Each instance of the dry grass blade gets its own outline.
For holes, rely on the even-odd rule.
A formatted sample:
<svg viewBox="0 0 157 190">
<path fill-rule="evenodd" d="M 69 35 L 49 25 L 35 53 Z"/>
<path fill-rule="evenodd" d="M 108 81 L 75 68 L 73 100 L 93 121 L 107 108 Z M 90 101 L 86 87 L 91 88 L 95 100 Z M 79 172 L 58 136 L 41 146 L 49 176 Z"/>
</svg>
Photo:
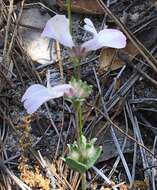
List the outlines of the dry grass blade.
<svg viewBox="0 0 157 190">
<path fill-rule="evenodd" d="M 2 172 L 3 170 L 3 172 L 7 177 L 8 179 L 8 177 L 16 184 L 23 190 L 33 190 L 24 183 L 16 176 L 15 176 L 13 172 L 8 169 L 2 161 L 0 161 L 0 168 Z"/>
<path fill-rule="evenodd" d="M 13 6 L 14 0 L 10 0 L 10 3 L 8 16 L 6 29 L 5 36 L 4 48 L 3 53 L 3 57 L 4 61 L 3 61 L 4 63 L 7 59 L 7 56 L 6 58 L 7 54 L 7 46 L 8 44 L 9 30 L 11 22 L 11 15 L 13 11 Z"/>
<path fill-rule="evenodd" d="M 155 180 L 156 170 L 155 168 L 152 168 L 152 186 L 153 190 L 156 190 Z M 152 152 L 155 153 L 155 148 L 157 144 L 157 136 L 155 136 L 154 143 L 153 144 L 153 148 Z M 155 160 L 152 156 L 152 166 L 156 165 L 155 164 Z"/>
<path fill-rule="evenodd" d="M 129 104 L 126 104 L 126 109 L 127 111 L 132 124 L 134 133 L 136 137 L 138 142 L 144 146 L 143 140 L 141 134 L 139 127 L 139 126 L 136 115 L 134 115 L 131 107 Z M 145 149 L 143 149 L 140 145 L 140 151 L 143 164 L 144 169 L 145 168 L 149 168 L 149 166 L 147 154 L 146 155 Z M 150 172 L 151 171 L 147 170 L 145 172 L 145 180 L 146 178 L 148 182 L 150 179 Z"/>
<path fill-rule="evenodd" d="M 157 66 L 157 61 L 152 55 L 142 44 L 129 30 L 113 13 L 111 11 L 103 2 L 102 0 L 97 0 L 97 1 L 99 4 L 108 15 L 112 17 L 117 24 L 118 25 L 119 25 L 122 30 L 128 38 L 143 56 L 150 65 L 154 70 L 157 74 L 157 69 L 156 64 Z"/>
<path fill-rule="evenodd" d="M 61 79 L 64 83 L 64 78 L 63 67 L 61 57 L 61 53 L 60 46 L 59 42 L 56 41 L 56 48 L 57 56 L 59 67 L 61 78 Z"/>
<path fill-rule="evenodd" d="M 6 176 L 6 172 L 5 174 L 2 168 L 0 168 L 0 189 L 3 190 L 11 190 L 10 178 L 9 178 L 7 174 Z"/>
<path fill-rule="evenodd" d="M 111 171 L 110 172 L 108 177 L 111 178 L 117 167 L 120 161 L 120 155 L 119 155 L 116 160 L 113 166 Z M 126 112 L 124 108 L 124 112 L 126 127 L 126 132 L 125 130 L 126 134 L 128 134 L 128 121 L 126 116 Z M 125 146 L 127 142 L 127 136 L 125 136 L 122 148 L 121 149 L 122 153 L 124 150 Z"/>
<path fill-rule="evenodd" d="M 49 161 L 44 159 L 39 151 L 38 151 L 40 162 L 42 166 L 42 167 L 45 171 L 46 172 L 46 176 L 50 179 L 52 189 L 57 189 L 58 186 L 60 190 L 61 189 L 71 189 L 69 190 L 77 189 L 78 185 L 80 182 L 79 178 L 79 174 L 76 172 L 71 171 L 72 176 L 72 180 L 67 180 L 68 176 L 69 168 L 66 167 L 62 160 L 60 160 L 60 164 L 52 165 Z"/>
<path fill-rule="evenodd" d="M 98 175 L 104 179 L 107 184 L 112 186 L 114 183 L 103 173 L 97 168 L 94 166 L 92 168 Z M 118 190 L 116 186 L 115 188 L 113 185 L 113 189 L 116 190 Z"/>
<path fill-rule="evenodd" d="M 5 123 L 5 121 L 4 121 L 2 126 L 0 126 L 0 153 L 4 152 L 3 151 L 4 146 L 6 142 L 8 135 L 8 127 Z"/>
<path fill-rule="evenodd" d="M 17 33 L 18 25 L 22 15 L 24 3 L 25 3 L 25 0 L 22 0 L 20 11 L 18 17 L 16 21 L 16 23 L 12 36 L 11 41 L 9 45 L 7 53 L 7 56 L 9 59 L 10 53 L 11 52 L 15 37 Z"/>
<path fill-rule="evenodd" d="M 121 159 L 126 172 L 128 179 L 130 183 L 130 185 L 133 181 L 130 171 L 124 156 L 119 144 L 119 143 L 114 130 L 112 126 L 111 128 L 111 132 L 113 139 L 114 142 L 118 152 Z"/>
<path fill-rule="evenodd" d="M 6 142 L 8 135 L 8 125 L 4 125 L 6 124 L 4 120 L 3 123 L 0 127 L 0 189 L 4 190 L 3 189 L 11 190 L 10 181 L 8 175 L 6 175 L 6 174 L 1 167 L 1 163 L 4 157 L 3 153 L 4 151 L 4 146 Z"/>
<path fill-rule="evenodd" d="M 3 59 L 2 61 L 5 66 L 10 72 L 12 69 L 12 65 L 13 67 L 12 62 L 10 65 L 8 54 L 7 56 L 7 51 L 9 40 L 8 41 L 9 37 L 9 34 L 11 22 L 11 17 L 13 10 L 13 6 L 14 0 L 10 0 L 9 13 L 8 11 L 7 23 L 5 33 L 4 45 L 3 52 Z M 0 80 L 1 85 L 0 89 L 1 91 L 5 83 L 4 81 L 6 81 L 3 79 L 7 79 L 5 80 L 8 81 L 6 76 L 7 74 L 6 70 L 7 72 L 6 68 L 5 71 L 2 71 L 3 78 L 2 78 L 1 82 Z M 1 5 L 2 8 L 3 6 L 2 10 L 4 8 L 5 10 L 5 5 L 2 0 Z M 3 15 L 5 11 L 2 11 L 2 17 Z"/>
<path fill-rule="evenodd" d="M 47 177 L 50 179 L 50 183 L 53 189 L 56 189 L 56 179 L 54 178 L 54 174 L 51 172 L 53 172 L 52 168 L 51 170 L 49 169 L 53 167 L 51 167 L 51 165 L 47 163 L 49 162 L 46 162 L 39 151 L 38 152 L 39 156 L 41 160 L 42 167 L 46 170 Z"/>
</svg>

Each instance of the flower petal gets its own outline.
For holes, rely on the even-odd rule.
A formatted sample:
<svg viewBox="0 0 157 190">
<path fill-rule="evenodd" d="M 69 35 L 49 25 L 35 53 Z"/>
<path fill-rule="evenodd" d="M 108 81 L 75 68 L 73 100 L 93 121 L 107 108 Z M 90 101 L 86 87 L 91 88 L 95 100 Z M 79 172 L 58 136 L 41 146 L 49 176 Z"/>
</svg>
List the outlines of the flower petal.
<svg viewBox="0 0 157 190">
<path fill-rule="evenodd" d="M 42 104 L 51 99 L 62 97 L 65 93 L 69 92 L 69 90 L 73 88 L 70 84 L 65 84 L 56 86 L 49 88 L 47 88 L 39 84 L 35 84 L 28 88 L 22 98 L 22 102 L 24 102 L 24 106 L 27 111 L 27 113 L 31 114 L 35 112 Z"/>
<path fill-rule="evenodd" d="M 94 37 L 94 38 L 88 41 L 83 43 L 81 47 L 84 48 L 85 48 L 85 52 L 96 50 L 102 47 L 97 38 L 97 36 Z"/>
<path fill-rule="evenodd" d="M 35 112 L 42 104 L 50 99 L 51 99 L 51 97 L 49 93 L 49 90 L 45 87 L 39 84 L 35 84 L 28 88 L 22 98 L 22 102 L 24 102 L 24 106 L 28 113 L 31 114 Z"/>
<path fill-rule="evenodd" d="M 72 37 L 69 30 L 69 20 L 64 16 L 66 15 L 55 15 L 55 16 L 48 20 L 44 29 L 42 33 L 42 36 L 52 38 L 58 41 L 63 45 L 71 48 L 75 45 L 74 44 L 72 40 Z"/>
<path fill-rule="evenodd" d="M 124 48 L 126 45 L 126 37 L 121 31 L 114 29 L 105 29 L 101 30 L 98 34 L 98 39 L 100 44 L 101 43 L 103 48 L 103 46 L 110 47 L 120 49 L 120 48 Z"/>
<path fill-rule="evenodd" d="M 71 90 L 69 89 L 73 89 L 72 85 L 68 84 L 61 84 L 63 85 L 58 85 L 50 88 L 49 90 L 49 94 L 50 94 L 52 98 L 57 98 L 62 97 L 66 92 L 66 94 Z"/>
<path fill-rule="evenodd" d="M 86 48 L 85 49 L 86 52 L 99 49 L 103 47 L 110 47 L 120 49 L 120 48 L 124 48 L 126 45 L 126 38 L 124 34 L 120 31 L 115 29 L 105 29 L 101 30 L 98 34 L 99 35 L 94 36 L 94 38 L 86 42 L 82 45 L 82 48 Z"/>
<path fill-rule="evenodd" d="M 45 94 L 45 96 L 42 92 L 37 95 L 39 96 L 33 96 L 30 98 L 25 100 L 24 102 L 24 106 L 27 111 L 27 113 L 31 114 L 35 112 L 42 104 L 51 99 L 51 95 L 50 97 L 49 94 Z"/>
<path fill-rule="evenodd" d="M 97 34 L 96 28 L 95 28 L 93 23 L 89 18 L 85 18 L 84 21 L 85 23 L 84 28 L 85 30 L 90 32 L 94 34 L 94 35 L 98 35 Z"/>
<path fill-rule="evenodd" d="M 43 85 L 37 84 L 33 84 L 35 85 L 30 86 L 26 91 L 23 96 L 21 101 L 23 102 L 24 101 L 27 99 L 29 99 L 32 95 L 33 94 L 39 93 L 41 91 L 45 89 L 46 89 Z"/>
</svg>

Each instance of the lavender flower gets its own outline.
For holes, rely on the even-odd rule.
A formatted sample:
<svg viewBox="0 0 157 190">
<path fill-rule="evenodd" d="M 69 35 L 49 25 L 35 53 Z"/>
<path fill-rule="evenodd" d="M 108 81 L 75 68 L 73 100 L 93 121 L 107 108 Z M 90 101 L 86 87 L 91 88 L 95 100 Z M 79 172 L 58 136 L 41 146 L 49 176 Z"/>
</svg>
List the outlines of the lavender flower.
<svg viewBox="0 0 157 190">
<path fill-rule="evenodd" d="M 35 84 L 30 86 L 26 91 L 23 96 L 21 101 L 24 102 L 24 106 L 27 111 L 27 113 L 31 114 L 35 112 L 42 104 L 52 99 L 58 98 L 63 96 L 65 95 L 68 100 L 75 101 L 75 100 L 82 101 L 90 94 L 92 89 L 91 85 L 88 85 L 87 83 L 80 80 L 77 80 L 73 78 L 72 79 L 69 83 L 70 84 L 62 84 L 51 87 L 50 82 L 50 74 L 48 71 L 47 78 L 47 87 L 44 86 L 40 84 Z"/>
<path fill-rule="evenodd" d="M 86 18 L 84 20 L 85 23 L 84 28 L 87 31 L 91 32 L 93 35 L 93 39 L 83 43 L 80 47 L 80 48 L 85 50 L 85 52 L 86 52 L 99 49 L 103 47 L 108 47 L 120 49 L 120 48 L 124 48 L 126 45 L 126 38 L 124 34 L 120 31 L 115 29 L 104 29 L 99 32 L 97 32 L 92 21 L 90 19 Z M 58 41 L 63 45 L 72 49 L 73 47 L 74 49 L 75 45 L 72 39 L 72 37 L 69 30 L 69 20 L 64 16 L 66 15 L 56 15 L 53 17 L 47 22 L 45 27 L 42 33 L 42 36 L 52 38 Z"/>
</svg>

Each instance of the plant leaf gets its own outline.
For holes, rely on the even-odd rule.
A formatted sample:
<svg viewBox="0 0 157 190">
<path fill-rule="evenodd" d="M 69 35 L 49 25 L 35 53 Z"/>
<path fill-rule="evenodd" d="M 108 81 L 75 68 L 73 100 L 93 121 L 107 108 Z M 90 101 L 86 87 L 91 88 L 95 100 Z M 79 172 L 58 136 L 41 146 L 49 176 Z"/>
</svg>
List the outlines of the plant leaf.
<svg viewBox="0 0 157 190">
<path fill-rule="evenodd" d="M 97 149 L 95 150 L 95 154 L 87 161 L 86 166 L 88 169 L 92 167 L 100 156 L 100 155 L 102 151 L 102 147 L 98 147 L 94 149 Z"/>
<path fill-rule="evenodd" d="M 82 163 L 78 161 L 74 160 L 69 157 L 68 157 L 64 159 L 69 166 L 69 167 L 75 171 L 77 171 L 81 173 L 84 173 L 85 172 L 94 165 L 98 158 L 99 158 L 102 151 L 102 149 L 103 148 L 99 147 L 97 148 L 96 149 L 95 154 L 85 163 L 87 164 L 83 163 Z"/>
<path fill-rule="evenodd" d="M 78 171 L 80 173 L 84 173 L 88 170 L 87 166 L 80 162 L 74 160 L 68 157 L 66 158 L 65 159 L 65 160 L 69 167 L 75 171 Z"/>
</svg>

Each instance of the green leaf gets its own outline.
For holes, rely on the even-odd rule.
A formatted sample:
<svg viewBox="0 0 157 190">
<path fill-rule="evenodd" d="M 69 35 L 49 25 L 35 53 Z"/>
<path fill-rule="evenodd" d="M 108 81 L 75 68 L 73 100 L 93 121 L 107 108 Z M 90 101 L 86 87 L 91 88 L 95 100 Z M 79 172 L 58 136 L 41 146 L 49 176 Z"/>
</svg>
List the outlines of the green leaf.
<svg viewBox="0 0 157 190">
<path fill-rule="evenodd" d="M 86 165 L 86 166 L 88 169 L 92 167 L 100 156 L 100 155 L 102 151 L 102 147 L 95 148 L 96 150 L 95 149 L 95 154 L 89 159 L 87 160 Z"/>
<path fill-rule="evenodd" d="M 77 171 L 81 173 L 83 173 L 87 171 L 87 170 L 93 166 L 99 157 L 101 153 L 102 149 L 103 148 L 100 147 L 96 148 L 95 153 L 91 158 L 90 157 L 86 163 L 82 163 L 78 161 L 74 160 L 69 157 L 65 158 L 66 163 L 70 166 L 69 167 L 75 171 Z"/>
<path fill-rule="evenodd" d="M 102 149 L 101 147 L 94 147 L 94 143 L 96 140 L 97 139 L 93 139 L 87 143 L 87 140 L 85 136 L 83 135 L 81 135 L 79 143 L 79 147 L 75 141 L 72 145 L 68 145 L 69 149 L 69 154 L 67 158 L 65 158 L 66 163 L 68 164 L 70 168 L 81 173 L 83 173 L 93 166 L 99 157 L 101 153 Z"/>
<path fill-rule="evenodd" d="M 65 160 L 69 167 L 75 171 L 78 171 L 80 173 L 84 173 L 88 170 L 87 166 L 80 162 L 74 160 L 68 157 L 66 158 L 65 159 Z"/>
<path fill-rule="evenodd" d="M 84 147 L 86 147 L 87 141 L 85 136 L 83 135 L 81 135 L 80 142 L 80 144 Z"/>
</svg>

